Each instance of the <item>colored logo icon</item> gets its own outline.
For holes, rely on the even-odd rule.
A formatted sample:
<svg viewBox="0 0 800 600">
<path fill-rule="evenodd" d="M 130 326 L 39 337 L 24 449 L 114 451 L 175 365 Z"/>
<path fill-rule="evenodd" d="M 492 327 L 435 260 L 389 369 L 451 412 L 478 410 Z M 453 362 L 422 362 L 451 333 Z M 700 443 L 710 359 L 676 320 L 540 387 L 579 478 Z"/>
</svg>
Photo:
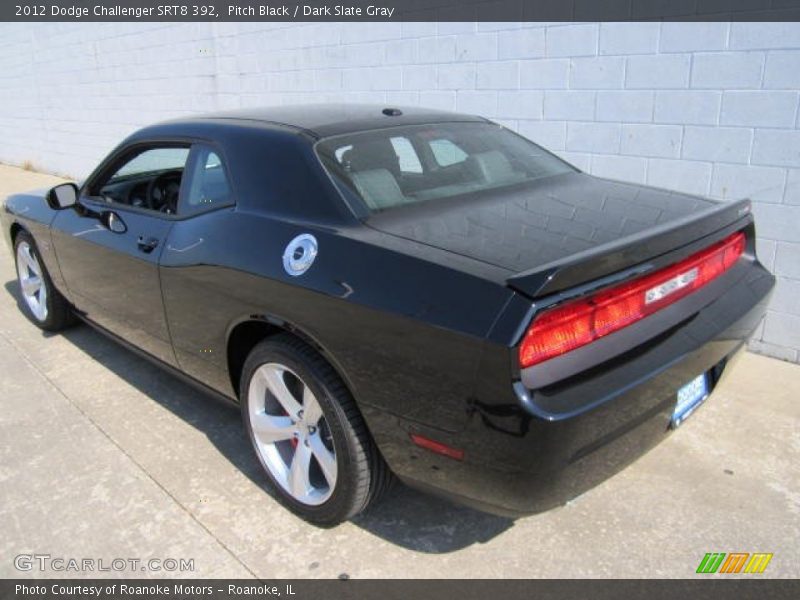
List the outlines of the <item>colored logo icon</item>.
<svg viewBox="0 0 800 600">
<path fill-rule="evenodd" d="M 727 574 L 732 574 L 745 573 L 750 574 L 763 573 L 767 567 L 773 556 L 773 553 L 706 553 L 697 568 L 696 572 L 702 574 L 710 574 L 714 573 Z"/>
</svg>

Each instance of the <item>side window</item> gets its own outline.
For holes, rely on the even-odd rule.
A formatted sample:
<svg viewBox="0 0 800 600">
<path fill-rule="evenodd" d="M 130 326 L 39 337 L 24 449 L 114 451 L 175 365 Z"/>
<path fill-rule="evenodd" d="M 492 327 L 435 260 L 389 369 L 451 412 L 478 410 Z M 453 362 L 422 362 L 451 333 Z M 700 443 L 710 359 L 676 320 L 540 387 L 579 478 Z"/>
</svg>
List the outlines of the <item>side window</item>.
<svg viewBox="0 0 800 600">
<path fill-rule="evenodd" d="M 438 139 L 430 142 L 430 147 L 435 159 L 439 166 L 444 167 L 463 162 L 468 156 L 461 148 L 449 140 L 445 139 Z"/>
<path fill-rule="evenodd" d="M 128 157 L 111 175 L 94 185 L 90 191 L 92 195 L 102 197 L 106 202 L 115 203 L 171 214 L 176 210 L 183 174 L 190 151 L 188 147 L 169 146 L 145 148 Z"/>
<path fill-rule="evenodd" d="M 390 140 L 393 148 L 398 157 L 400 171 L 406 173 L 423 173 L 423 167 L 412 144 L 408 138 L 404 137 L 392 137 Z"/>
<path fill-rule="evenodd" d="M 194 146 L 190 170 L 187 181 L 188 189 L 185 198 L 185 202 L 180 208 L 180 216 L 195 214 L 232 203 L 232 193 L 225 167 L 219 154 L 213 148 L 199 144 Z"/>
</svg>

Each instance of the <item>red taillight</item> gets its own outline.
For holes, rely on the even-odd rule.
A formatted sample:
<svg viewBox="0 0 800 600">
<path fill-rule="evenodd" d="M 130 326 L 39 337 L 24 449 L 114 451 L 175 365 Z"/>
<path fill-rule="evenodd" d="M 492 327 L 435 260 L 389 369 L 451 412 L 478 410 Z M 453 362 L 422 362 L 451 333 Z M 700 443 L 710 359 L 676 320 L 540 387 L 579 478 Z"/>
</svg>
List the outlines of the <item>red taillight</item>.
<svg viewBox="0 0 800 600">
<path fill-rule="evenodd" d="M 744 252 L 746 238 L 742 232 L 737 232 L 724 240 L 676 264 L 628 283 L 616 286 L 585 299 L 574 301 L 544 312 L 536 317 L 526 333 L 519 350 L 520 367 L 524 368 L 566 353 L 623 328 L 673 303 L 706 284 L 720 275 L 734 264 Z"/>
</svg>

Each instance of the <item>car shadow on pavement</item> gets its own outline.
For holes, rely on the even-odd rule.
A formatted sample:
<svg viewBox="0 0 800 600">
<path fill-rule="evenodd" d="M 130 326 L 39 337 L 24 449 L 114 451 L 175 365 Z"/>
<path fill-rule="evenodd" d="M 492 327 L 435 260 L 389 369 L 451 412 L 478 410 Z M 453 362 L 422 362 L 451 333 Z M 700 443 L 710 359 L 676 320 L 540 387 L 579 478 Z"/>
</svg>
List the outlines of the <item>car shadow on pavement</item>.
<svg viewBox="0 0 800 600">
<path fill-rule="evenodd" d="M 65 331 L 60 334 L 78 349 L 101 364 L 151 399 L 203 433 L 224 457 L 268 494 L 273 495 L 244 433 L 238 408 L 211 395 L 200 392 L 196 388 L 165 371 L 88 326 L 81 324 Z M 514 520 L 495 516 L 457 505 L 411 489 L 398 482 L 380 503 L 352 521 L 357 526 L 387 541 L 412 550 L 427 553 L 445 553 L 488 541 L 513 526 Z M 6 289 L 22 308 L 16 282 L 5 283 Z M 54 334 L 43 333 L 47 338 Z"/>
</svg>

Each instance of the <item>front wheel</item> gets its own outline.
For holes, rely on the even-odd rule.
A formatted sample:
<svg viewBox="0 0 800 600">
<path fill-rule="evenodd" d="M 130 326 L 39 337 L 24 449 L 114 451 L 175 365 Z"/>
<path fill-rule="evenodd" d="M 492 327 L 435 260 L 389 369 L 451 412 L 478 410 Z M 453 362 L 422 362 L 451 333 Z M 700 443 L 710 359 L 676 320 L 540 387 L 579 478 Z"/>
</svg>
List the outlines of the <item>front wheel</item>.
<svg viewBox="0 0 800 600">
<path fill-rule="evenodd" d="M 283 504 L 303 518 L 317 525 L 330 526 L 348 519 L 362 511 L 386 486 L 389 480 L 388 469 L 376 449 L 353 399 L 332 367 L 314 350 L 293 336 L 282 334 L 265 340 L 253 349 L 244 365 L 240 388 L 243 420 L 259 461 Z"/>
<path fill-rule="evenodd" d="M 27 316 L 40 328 L 47 331 L 57 331 L 66 327 L 74 322 L 74 316 L 68 302 L 53 285 L 52 281 L 40 257 L 32 236 L 27 231 L 20 231 L 14 241 L 17 274 L 20 291 Z"/>
</svg>

